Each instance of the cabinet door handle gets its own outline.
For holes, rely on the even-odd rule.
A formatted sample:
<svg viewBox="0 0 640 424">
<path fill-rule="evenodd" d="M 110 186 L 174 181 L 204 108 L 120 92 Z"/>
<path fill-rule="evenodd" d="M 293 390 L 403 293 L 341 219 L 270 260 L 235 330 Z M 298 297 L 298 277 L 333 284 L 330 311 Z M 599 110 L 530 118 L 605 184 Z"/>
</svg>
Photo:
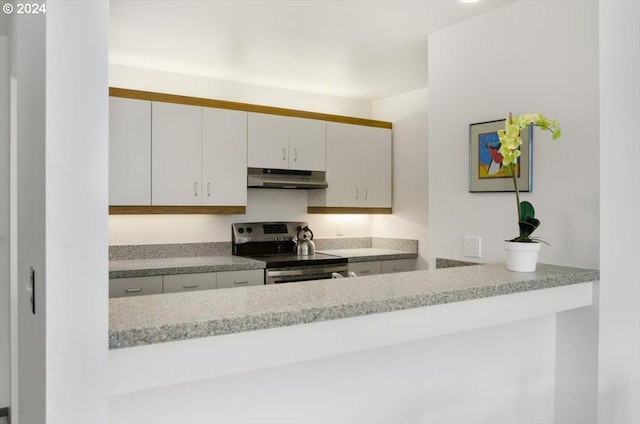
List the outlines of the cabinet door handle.
<svg viewBox="0 0 640 424">
<path fill-rule="evenodd" d="M 355 189 L 355 199 L 358 200 L 359 198 L 359 190 L 357 186 Z"/>
<path fill-rule="evenodd" d="M 125 293 L 132 293 L 141 292 L 142 290 L 142 288 L 127 288 L 126 290 L 125 288 Z"/>
<path fill-rule="evenodd" d="M 297 148 L 294 148 L 294 161 L 297 161 L 297 156 L 298 158 L 297 152 Z"/>
<path fill-rule="evenodd" d="M 183 284 L 183 286 L 182 287 L 186 289 L 198 288 L 199 286 L 199 284 Z"/>
<path fill-rule="evenodd" d="M 234 283 L 235 285 L 248 284 L 249 281 L 247 280 L 243 280 L 245 281 L 234 281 Z"/>
<path fill-rule="evenodd" d="M 282 160 L 285 161 L 286 159 L 286 147 L 282 147 Z"/>
<path fill-rule="evenodd" d="M 198 194 L 198 183 L 196 182 L 194 182 L 194 194 L 197 198 Z"/>
<path fill-rule="evenodd" d="M 209 198 L 211 195 L 211 184 L 209 181 L 207 184 L 207 194 Z"/>
<path fill-rule="evenodd" d="M 368 198 L 368 189 L 365 187 L 363 190 L 364 200 L 367 200 Z"/>
</svg>

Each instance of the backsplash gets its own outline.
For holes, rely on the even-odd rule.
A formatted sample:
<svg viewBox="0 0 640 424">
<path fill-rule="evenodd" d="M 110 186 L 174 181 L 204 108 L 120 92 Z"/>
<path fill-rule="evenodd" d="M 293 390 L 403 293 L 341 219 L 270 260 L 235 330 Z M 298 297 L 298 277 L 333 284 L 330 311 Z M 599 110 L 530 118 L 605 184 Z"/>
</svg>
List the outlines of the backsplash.
<svg viewBox="0 0 640 424">
<path fill-rule="evenodd" d="M 153 259 L 162 258 L 189 257 L 214 256 L 230 256 L 232 251 L 231 242 L 208 242 L 206 243 L 184 243 L 162 244 L 122 245 L 109 246 L 109 260 Z M 405 251 L 417 253 L 418 249 L 417 240 L 370 237 L 355 237 L 351 238 L 339 238 L 313 239 L 317 250 L 351 249 L 366 248 L 374 248 Z"/>
</svg>

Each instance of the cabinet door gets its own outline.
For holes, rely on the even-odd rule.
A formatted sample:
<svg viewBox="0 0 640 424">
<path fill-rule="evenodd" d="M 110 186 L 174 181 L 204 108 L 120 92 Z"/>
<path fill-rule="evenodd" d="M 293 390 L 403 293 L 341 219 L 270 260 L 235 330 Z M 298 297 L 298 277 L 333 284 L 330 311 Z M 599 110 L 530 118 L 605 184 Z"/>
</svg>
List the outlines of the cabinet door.
<svg viewBox="0 0 640 424">
<path fill-rule="evenodd" d="M 194 106 L 156 102 L 152 102 L 152 205 L 202 205 L 201 161 L 201 108 Z"/>
<path fill-rule="evenodd" d="M 288 120 L 289 161 L 288 162 L 289 169 L 299 170 L 326 171 L 326 122 L 318 120 L 290 117 Z"/>
<path fill-rule="evenodd" d="M 202 108 L 202 161 L 203 205 L 228 206 L 242 206 L 247 204 L 247 113 L 242 111 L 208 108 Z"/>
<path fill-rule="evenodd" d="M 154 294 L 158 294 L 162 293 L 163 276 L 151 276 L 149 277 L 137 277 L 113 279 L 109 279 L 109 297 L 124 297 L 144 295 Z"/>
<path fill-rule="evenodd" d="M 381 273 L 390 273 L 411 271 L 415 270 L 416 264 L 416 259 L 394 259 L 392 260 L 387 260 L 381 261 Z"/>
<path fill-rule="evenodd" d="M 370 127 L 361 127 L 362 134 L 361 155 L 362 160 L 361 167 L 361 207 L 391 207 L 392 203 L 392 153 L 391 130 L 389 129 Z"/>
<path fill-rule="evenodd" d="M 284 169 L 288 169 L 288 124 L 287 117 L 281 116 L 257 113 L 248 113 L 248 167 Z"/>
<path fill-rule="evenodd" d="M 168 275 L 163 276 L 163 293 L 170 293 L 214 289 L 216 288 L 216 272 L 211 273 L 200 273 L 190 274 Z"/>
<path fill-rule="evenodd" d="M 381 273 L 381 261 L 370 261 L 366 262 L 362 262 L 348 263 L 348 272 L 355 272 L 357 276 L 361 276 L 372 275 Z"/>
<path fill-rule="evenodd" d="M 327 122 L 327 170 L 326 175 L 329 186 L 326 190 L 326 206 L 343 207 L 356 207 L 360 205 L 361 190 L 360 185 L 360 129 L 357 125 Z"/>
<path fill-rule="evenodd" d="M 260 285 L 264 284 L 264 270 L 243 270 L 241 271 L 225 271 L 217 273 L 217 289 L 226 288 Z"/>
<path fill-rule="evenodd" d="M 151 205 L 151 102 L 141 100 L 112 97 L 109 100 L 109 205 Z"/>
</svg>

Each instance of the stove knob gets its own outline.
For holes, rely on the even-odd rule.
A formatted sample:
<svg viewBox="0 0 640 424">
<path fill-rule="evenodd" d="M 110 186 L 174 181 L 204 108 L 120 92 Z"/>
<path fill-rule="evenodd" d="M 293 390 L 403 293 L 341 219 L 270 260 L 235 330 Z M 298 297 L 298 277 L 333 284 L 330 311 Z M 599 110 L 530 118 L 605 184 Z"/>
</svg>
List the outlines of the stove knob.
<svg viewBox="0 0 640 424">
<path fill-rule="evenodd" d="M 246 231 L 248 232 L 246 233 L 250 233 L 248 234 L 252 233 L 253 229 L 252 231 L 252 227 L 247 227 Z"/>
<path fill-rule="evenodd" d="M 239 227 L 237 231 L 238 231 L 239 234 L 243 234 L 245 230 L 243 229 L 245 228 Z"/>
</svg>

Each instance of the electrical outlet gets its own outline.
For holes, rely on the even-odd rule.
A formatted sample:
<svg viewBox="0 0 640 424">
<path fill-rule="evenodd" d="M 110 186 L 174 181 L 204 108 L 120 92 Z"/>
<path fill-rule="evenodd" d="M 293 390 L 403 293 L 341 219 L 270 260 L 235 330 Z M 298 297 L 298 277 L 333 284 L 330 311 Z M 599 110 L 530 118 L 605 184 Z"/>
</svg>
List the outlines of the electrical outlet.
<svg viewBox="0 0 640 424">
<path fill-rule="evenodd" d="M 463 255 L 467 257 L 472 257 L 481 258 L 481 238 L 477 236 L 464 236 Z"/>
</svg>

